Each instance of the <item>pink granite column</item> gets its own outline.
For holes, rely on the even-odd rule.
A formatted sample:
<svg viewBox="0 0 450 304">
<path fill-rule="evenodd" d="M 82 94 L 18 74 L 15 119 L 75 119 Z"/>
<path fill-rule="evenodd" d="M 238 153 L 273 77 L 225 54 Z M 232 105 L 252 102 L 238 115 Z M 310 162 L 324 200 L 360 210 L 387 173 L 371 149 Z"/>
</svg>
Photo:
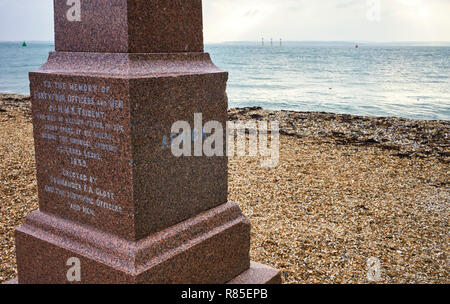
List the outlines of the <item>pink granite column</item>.
<svg viewBox="0 0 450 304">
<path fill-rule="evenodd" d="M 105 0 L 75 1 L 55 0 L 55 50 L 40 69 L 30 74 L 39 202 L 39 210 L 30 214 L 25 223 L 16 230 L 16 242 L 19 283 L 227 283 L 277 283 L 281 281 L 279 271 L 249 261 L 250 224 L 237 205 L 227 201 L 227 156 L 175 157 L 163 141 L 171 136 L 171 126 L 177 121 L 187 121 L 193 127 L 195 113 L 202 113 L 203 122 L 214 120 L 225 126 L 227 119 L 227 104 L 226 85 L 228 74 L 215 66 L 203 48 L 201 0 Z"/>
</svg>

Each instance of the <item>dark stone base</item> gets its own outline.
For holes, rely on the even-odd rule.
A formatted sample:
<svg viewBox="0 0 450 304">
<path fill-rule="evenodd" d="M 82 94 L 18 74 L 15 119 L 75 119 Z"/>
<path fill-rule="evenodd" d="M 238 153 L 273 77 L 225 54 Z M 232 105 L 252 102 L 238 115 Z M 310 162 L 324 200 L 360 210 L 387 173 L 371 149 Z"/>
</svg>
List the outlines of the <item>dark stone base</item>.
<svg viewBox="0 0 450 304">
<path fill-rule="evenodd" d="M 249 252 L 250 244 L 250 227 L 248 219 L 243 215 L 239 207 L 233 203 L 226 203 L 202 214 L 138 241 L 130 241 L 111 234 L 39 211 L 31 213 L 24 224 L 16 230 L 16 251 L 19 277 L 17 281 L 21 284 L 68 284 L 67 274 L 73 265 L 66 262 L 72 258 L 79 259 L 82 284 L 222 284 L 227 282 L 234 283 L 277 283 L 281 281 L 278 271 L 256 263 L 250 264 Z"/>
<path fill-rule="evenodd" d="M 257 285 L 264 284 L 281 284 L 281 279 L 280 272 L 275 269 L 259 263 L 252 261 L 249 269 L 226 284 L 259 284 Z M 18 284 L 18 279 L 16 278 L 6 282 L 3 284 Z"/>
</svg>

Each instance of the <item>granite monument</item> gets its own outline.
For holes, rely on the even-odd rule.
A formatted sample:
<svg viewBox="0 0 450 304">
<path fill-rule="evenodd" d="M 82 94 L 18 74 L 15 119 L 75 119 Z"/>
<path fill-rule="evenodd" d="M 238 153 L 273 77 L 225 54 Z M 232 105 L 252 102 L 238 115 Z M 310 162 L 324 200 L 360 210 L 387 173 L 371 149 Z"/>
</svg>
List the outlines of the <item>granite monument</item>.
<svg viewBox="0 0 450 304">
<path fill-rule="evenodd" d="M 203 47 L 202 0 L 55 0 L 55 52 L 50 53 L 48 60 L 40 69 L 29 74 L 32 106 L 39 203 L 39 210 L 32 212 L 15 234 L 19 283 L 280 283 L 281 279 L 278 270 L 250 261 L 250 223 L 235 203 L 227 202 L 228 173 L 226 156 L 212 156 L 176 157 L 162 145 L 174 122 L 180 120 L 193 122 L 195 113 L 202 113 L 203 120 L 227 121 L 227 103 L 226 86 L 228 74 L 215 66 Z"/>
</svg>

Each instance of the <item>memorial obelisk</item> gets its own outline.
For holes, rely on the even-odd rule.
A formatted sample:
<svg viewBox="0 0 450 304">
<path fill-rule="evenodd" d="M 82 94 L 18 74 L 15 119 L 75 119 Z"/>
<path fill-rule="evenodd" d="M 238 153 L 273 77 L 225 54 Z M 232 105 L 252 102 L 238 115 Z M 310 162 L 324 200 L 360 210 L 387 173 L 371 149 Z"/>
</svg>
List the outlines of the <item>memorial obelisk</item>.
<svg viewBox="0 0 450 304">
<path fill-rule="evenodd" d="M 54 0 L 56 52 L 50 53 L 48 60 L 39 70 L 30 73 L 30 79 L 39 201 L 39 210 L 32 212 L 15 233 L 19 283 L 277 283 L 281 281 L 278 270 L 249 261 L 250 224 L 237 205 L 227 201 L 228 169 L 226 156 L 207 156 L 175 157 L 163 142 L 173 137 L 170 126 L 177 121 L 186 121 L 194 125 L 194 113 L 201 113 L 204 121 L 218 121 L 225 126 L 227 119 L 227 104 L 226 85 L 228 74 L 215 66 L 203 47 L 202 0 Z"/>
</svg>

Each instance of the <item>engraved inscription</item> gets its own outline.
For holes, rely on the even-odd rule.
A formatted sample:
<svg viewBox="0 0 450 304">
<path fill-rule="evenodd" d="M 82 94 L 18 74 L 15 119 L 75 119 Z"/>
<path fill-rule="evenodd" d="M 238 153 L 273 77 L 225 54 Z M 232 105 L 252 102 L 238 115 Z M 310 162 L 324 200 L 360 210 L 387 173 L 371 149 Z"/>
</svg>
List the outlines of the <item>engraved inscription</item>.
<svg viewBox="0 0 450 304">
<path fill-rule="evenodd" d="M 61 81 L 45 80 L 32 91 L 33 99 L 38 105 L 38 110 L 34 112 L 34 118 L 38 126 L 36 135 L 42 141 L 44 146 L 64 161 L 57 163 L 49 161 L 45 165 L 52 174 L 44 181 L 43 190 L 54 197 L 61 199 L 56 202 L 64 204 L 71 211 L 91 217 L 96 217 L 99 211 L 114 214 L 121 214 L 123 210 L 120 201 L 120 196 L 112 189 L 117 185 L 108 183 L 108 177 L 96 175 L 125 159 L 120 140 L 123 136 L 125 128 L 121 120 L 115 117 L 124 117 L 124 101 L 114 97 L 114 85 L 105 86 L 93 83 L 76 83 Z"/>
</svg>

